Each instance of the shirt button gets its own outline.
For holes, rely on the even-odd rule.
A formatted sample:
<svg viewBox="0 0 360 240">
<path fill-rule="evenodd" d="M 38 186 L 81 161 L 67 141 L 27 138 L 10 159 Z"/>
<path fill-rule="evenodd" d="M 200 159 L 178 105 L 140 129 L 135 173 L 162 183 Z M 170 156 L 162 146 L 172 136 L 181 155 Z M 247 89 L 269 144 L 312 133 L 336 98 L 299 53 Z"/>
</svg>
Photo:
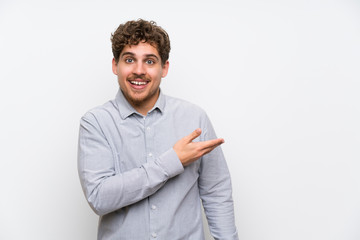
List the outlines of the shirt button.
<svg viewBox="0 0 360 240">
<path fill-rule="evenodd" d="M 149 153 L 148 156 L 151 157 L 154 155 L 151 153 Z"/>
<path fill-rule="evenodd" d="M 149 132 L 151 128 L 149 127 L 146 128 Z"/>
<path fill-rule="evenodd" d="M 152 205 L 151 208 L 152 210 L 156 210 L 157 207 L 154 205 Z"/>
<path fill-rule="evenodd" d="M 154 238 L 158 237 L 157 236 L 157 234 L 155 232 L 150 235 Z"/>
</svg>

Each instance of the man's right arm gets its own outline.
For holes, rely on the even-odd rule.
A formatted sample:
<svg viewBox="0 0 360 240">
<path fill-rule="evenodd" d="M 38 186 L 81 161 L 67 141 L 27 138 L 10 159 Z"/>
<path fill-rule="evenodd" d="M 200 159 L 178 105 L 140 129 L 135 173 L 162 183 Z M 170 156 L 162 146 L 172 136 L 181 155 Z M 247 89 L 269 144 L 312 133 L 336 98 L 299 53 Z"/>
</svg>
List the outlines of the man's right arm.
<svg viewBox="0 0 360 240">
<path fill-rule="evenodd" d="M 81 184 L 87 200 L 94 211 L 99 215 L 104 215 L 139 201 L 151 195 L 164 185 L 167 180 L 183 172 L 183 167 L 176 153 L 172 148 L 167 151 L 151 162 L 146 163 L 141 166 L 122 173 L 115 172 L 115 158 L 111 149 L 94 116 L 89 114 L 81 119 L 79 136 L 78 163 L 78 170 Z"/>
</svg>

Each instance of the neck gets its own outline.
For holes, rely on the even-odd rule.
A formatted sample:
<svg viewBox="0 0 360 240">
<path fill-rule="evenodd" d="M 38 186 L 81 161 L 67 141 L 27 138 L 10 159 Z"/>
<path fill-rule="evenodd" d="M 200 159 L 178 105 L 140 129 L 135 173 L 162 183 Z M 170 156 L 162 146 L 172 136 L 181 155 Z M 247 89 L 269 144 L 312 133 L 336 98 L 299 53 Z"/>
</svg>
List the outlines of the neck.
<svg viewBox="0 0 360 240">
<path fill-rule="evenodd" d="M 158 90 L 154 95 L 149 98 L 143 99 L 140 101 L 132 101 L 129 99 L 124 95 L 127 100 L 134 109 L 139 113 L 144 116 L 146 116 L 149 111 L 153 108 L 157 101 L 159 97 L 160 91 Z"/>
<path fill-rule="evenodd" d="M 146 116 L 148 112 L 152 109 L 155 104 L 148 105 L 142 104 L 137 105 L 135 104 L 131 104 L 137 112 L 144 116 Z"/>
</svg>

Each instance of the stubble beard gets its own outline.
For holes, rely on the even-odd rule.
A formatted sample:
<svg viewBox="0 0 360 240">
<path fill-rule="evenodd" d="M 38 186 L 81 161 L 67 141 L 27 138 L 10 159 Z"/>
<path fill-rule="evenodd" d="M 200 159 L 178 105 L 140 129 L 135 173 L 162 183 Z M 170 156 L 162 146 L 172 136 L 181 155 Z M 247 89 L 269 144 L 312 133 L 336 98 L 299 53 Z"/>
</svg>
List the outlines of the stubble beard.
<svg viewBox="0 0 360 240">
<path fill-rule="evenodd" d="M 120 83 L 119 85 L 121 90 L 123 94 L 129 103 L 134 107 L 139 107 L 146 106 L 146 105 L 148 102 L 149 101 L 156 96 L 156 100 L 157 99 L 160 91 L 159 85 L 156 89 L 152 90 L 149 91 L 148 94 L 142 97 L 141 96 L 137 97 L 135 96 L 138 94 L 131 94 L 126 91 L 125 92 L 123 88 L 122 90 Z M 151 82 L 152 80 L 148 76 L 144 75 L 141 75 L 133 74 L 127 78 L 126 81 L 131 81 L 137 79 L 142 79 L 140 80 Z M 142 94 L 141 92 L 140 95 Z"/>
<path fill-rule="evenodd" d="M 144 106 L 155 96 L 157 96 L 158 98 L 159 92 L 159 88 L 158 88 L 154 90 L 156 91 L 150 91 L 149 94 L 148 94 L 143 97 L 134 97 L 127 93 L 123 91 L 123 93 L 125 97 L 130 104 L 135 107 L 139 107 Z"/>
</svg>

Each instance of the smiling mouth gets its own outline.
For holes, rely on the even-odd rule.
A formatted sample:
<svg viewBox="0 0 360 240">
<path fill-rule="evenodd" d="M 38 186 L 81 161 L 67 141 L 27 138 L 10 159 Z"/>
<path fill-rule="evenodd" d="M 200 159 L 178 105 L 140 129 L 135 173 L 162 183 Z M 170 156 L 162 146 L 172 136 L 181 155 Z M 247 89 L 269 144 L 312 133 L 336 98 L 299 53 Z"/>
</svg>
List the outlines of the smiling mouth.
<svg viewBox="0 0 360 240">
<path fill-rule="evenodd" d="M 141 90 L 145 89 L 147 85 L 151 82 L 151 79 L 147 78 L 144 74 L 139 75 L 137 74 L 132 74 L 127 80 L 132 88 L 137 90 Z"/>
<path fill-rule="evenodd" d="M 130 81 L 131 84 L 139 86 L 144 85 L 145 85 L 149 82 L 143 81 Z"/>
<path fill-rule="evenodd" d="M 149 84 L 150 81 L 149 81 L 142 79 L 133 79 L 135 80 L 129 79 L 128 81 L 132 89 L 138 91 L 146 89 L 148 84 Z"/>
</svg>

